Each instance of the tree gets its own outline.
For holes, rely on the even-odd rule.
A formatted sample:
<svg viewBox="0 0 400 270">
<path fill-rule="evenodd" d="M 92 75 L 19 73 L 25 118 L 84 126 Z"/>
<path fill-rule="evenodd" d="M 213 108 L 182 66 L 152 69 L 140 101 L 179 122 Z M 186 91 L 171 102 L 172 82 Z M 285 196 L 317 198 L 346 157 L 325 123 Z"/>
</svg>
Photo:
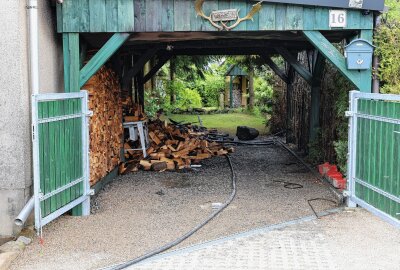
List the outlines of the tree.
<svg viewBox="0 0 400 270">
<path fill-rule="evenodd" d="M 400 63 L 398 60 L 398 55 L 400 44 L 400 4 L 398 0 L 387 0 L 386 3 L 389 7 L 389 13 L 382 15 L 382 24 L 376 29 L 375 37 L 376 53 L 380 59 L 380 63 L 378 75 L 382 83 L 381 93 L 391 93 L 400 94 Z"/>
</svg>

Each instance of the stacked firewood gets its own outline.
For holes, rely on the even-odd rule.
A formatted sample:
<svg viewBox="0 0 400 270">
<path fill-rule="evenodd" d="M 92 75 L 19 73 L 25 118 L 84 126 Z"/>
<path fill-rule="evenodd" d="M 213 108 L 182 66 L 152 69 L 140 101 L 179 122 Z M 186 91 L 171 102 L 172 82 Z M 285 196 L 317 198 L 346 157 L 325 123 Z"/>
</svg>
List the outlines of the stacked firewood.
<svg viewBox="0 0 400 270">
<path fill-rule="evenodd" d="M 194 164 L 196 164 L 203 160 L 216 156 L 222 156 L 234 151 L 233 148 L 226 149 L 220 144 L 215 142 L 211 142 L 206 139 L 208 131 L 204 128 L 200 131 L 192 125 L 177 125 L 156 120 L 149 123 L 149 132 L 150 146 L 147 150 L 148 158 L 143 158 L 142 152 L 128 150 L 125 156 L 127 162 L 121 164 L 119 170 L 121 175 L 141 169 L 146 170 L 163 171 L 167 170 L 171 171 L 189 168 Z M 125 144 L 125 149 L 130 149 L 135 147 L 134 142 L 128 141 Z"/>
<path fill-rule="evenodd" d="M 120 97 L 121 93 L 119 81 L 115 73 L 106 67 L 102 67 L 86 84 L 83 88 L 89 92 L 89 109 L 94 112 L 90 120 L 90 180 L 91 186 L 98 181 L 120 164 L 120 153 L 122 146 L 123 131 L 122 122 L 122 102 Z"/>
</svg>

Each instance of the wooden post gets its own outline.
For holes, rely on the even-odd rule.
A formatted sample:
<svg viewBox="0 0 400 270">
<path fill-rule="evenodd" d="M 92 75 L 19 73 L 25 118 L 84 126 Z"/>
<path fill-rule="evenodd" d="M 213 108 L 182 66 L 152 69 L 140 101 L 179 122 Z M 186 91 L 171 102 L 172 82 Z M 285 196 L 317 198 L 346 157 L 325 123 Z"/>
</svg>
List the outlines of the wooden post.
<svg viewBox="0 0 400 270">
<path fill-rule="evenodd" d="M 144 78 L 144 71 L 143 69 L 139 71 L 137 75 L 138 89 L 137 87 L 139 102 L 140 106 L 141 105 L 144 111 L 144 98 L 145 100 L 144 92 L 145 88 L 144 87 L 143 76 Z"/>
<path fill-rule="evenodd" d="M 64 71 L 64 92 L 80 92 L 79 81 L 80 60 L 79 45 L 79 33 L 63 33 L 63 49 Z"/>
<path fill-rule="evenodd" d="M 321 82 L 322 76 L 325 66 L 325 59 L 317 50 L 317 54 L 314 54 L 314 57 L 316 57 L 315 63 L 313 67 L 313 77 L 311 87 L 311 101 L 310 122 L 310 142 L 314 141 L 317 138 L 319 126 L 320 107 L 321 87 Z"/>
<path fill-rule="evenodd" d="M 293 133 L 292 118 L 292 114 L 293 114 L 291 105 L 293 88 L 293 84 L 295 76 L 295 72 L 294 68 L 290 65 L 288 63 L 288 71 L 287 78 L 288 76 L 286 103 L 286 132 L 286 142 L 291 144 L 294 140 Z"/>
<path fill-rule="evenodd" d="M 231 75 L 230 78 L 230 108 L 232 109 L 234 104 L 233 101 L 233 80 Z"/>
</svg>

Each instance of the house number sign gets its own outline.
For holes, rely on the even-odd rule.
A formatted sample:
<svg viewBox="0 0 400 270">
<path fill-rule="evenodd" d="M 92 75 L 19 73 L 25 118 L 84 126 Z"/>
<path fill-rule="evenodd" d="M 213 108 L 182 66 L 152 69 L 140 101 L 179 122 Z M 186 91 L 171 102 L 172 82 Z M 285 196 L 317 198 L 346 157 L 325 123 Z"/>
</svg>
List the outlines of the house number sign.
<svg viewBox="0 0 400 270">
<path fill-rule="evenodd" d="M 330 10 L 329 15 L 329 27 L 334 28 L 343 28 L 347 27 L 347 14 L 346 10 Z"/>
</svg>

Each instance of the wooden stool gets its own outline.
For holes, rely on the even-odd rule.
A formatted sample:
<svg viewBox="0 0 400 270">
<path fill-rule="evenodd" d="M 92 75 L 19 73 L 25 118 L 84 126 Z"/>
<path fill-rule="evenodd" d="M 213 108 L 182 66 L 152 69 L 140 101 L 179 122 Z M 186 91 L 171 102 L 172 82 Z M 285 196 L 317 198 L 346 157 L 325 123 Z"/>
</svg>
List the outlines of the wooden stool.
<svg viewBox="0 0 400 270">
<path fill-rule="evenodd" d="M 147 119 L 142 121 L 130 122 L 123 123 L 124 128 L 130 129 L 129 130 L 129 136 L 130 140 L 135 141 L 139 140 L 140 138 L 140 148 L 134 149 L 124 149 L 125 152 L 133 150 L 134 151 L 139 151 L 137 150 L 143 151 L 143 155 L 145 159 L 147 157 L 147 153 L 146 151 L 148 147 L 149 143 L 148 132 L 148 123 Z"/>
</svg>

